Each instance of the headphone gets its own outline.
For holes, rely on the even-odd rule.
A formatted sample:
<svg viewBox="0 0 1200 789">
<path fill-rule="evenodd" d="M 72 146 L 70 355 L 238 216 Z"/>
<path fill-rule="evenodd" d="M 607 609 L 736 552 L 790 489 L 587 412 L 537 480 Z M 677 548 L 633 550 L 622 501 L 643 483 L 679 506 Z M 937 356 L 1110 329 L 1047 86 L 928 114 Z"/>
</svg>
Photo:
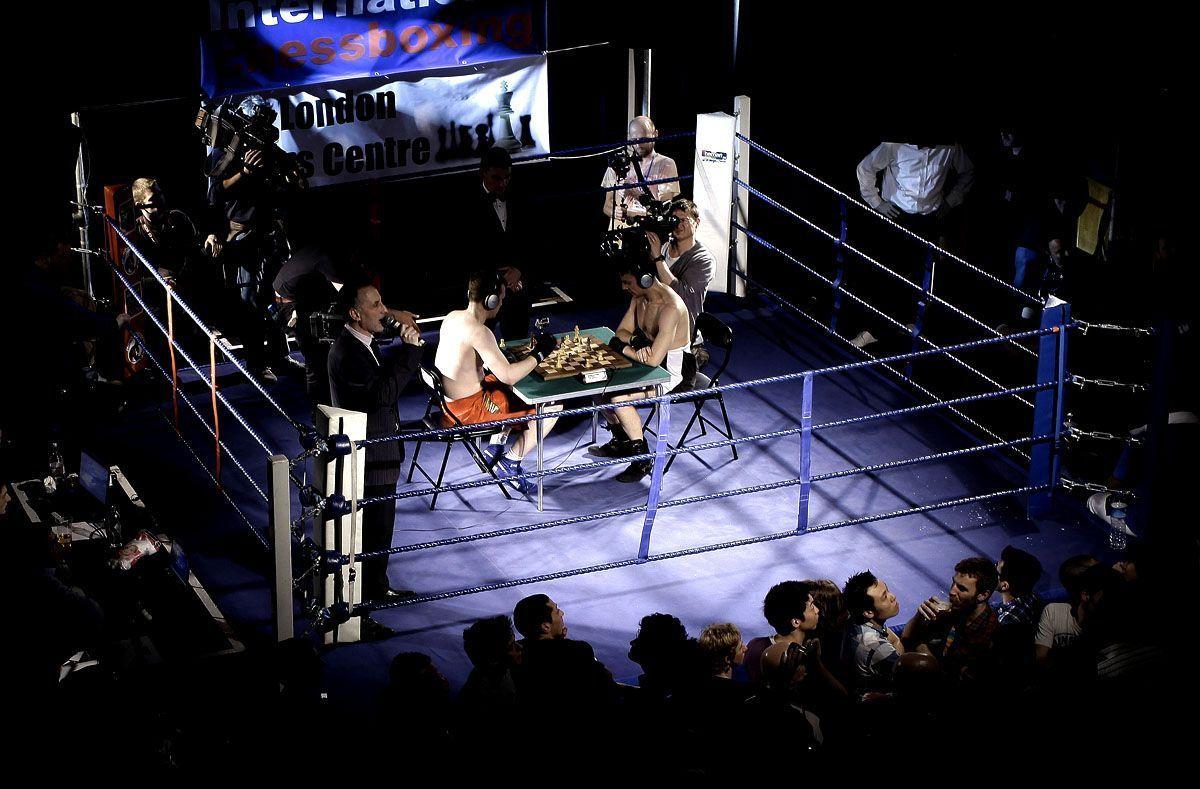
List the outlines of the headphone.
<svg viewBox="0 0 1200 789">
<path fill-rule="evenodd" d="M 656 263 L 661 257 L 658 250 L 651 250 L 647 234 L 639 233 L 626 238 L 622 248 L 631 264 L 638 286 L 643 289 L 649 289 L 657 279 Z"/>
<path fill-rule="evenodd" d="M 500 305 L 501 294 L 501 290 L 504 284 L 503 278 L 499 271 L 496 271 L 492 277 L 485 276 L 481 278 L 480 289 L 476 296 L 482 303 L 485 309 L 489 311 L 497 309 Z"/>
</svg>

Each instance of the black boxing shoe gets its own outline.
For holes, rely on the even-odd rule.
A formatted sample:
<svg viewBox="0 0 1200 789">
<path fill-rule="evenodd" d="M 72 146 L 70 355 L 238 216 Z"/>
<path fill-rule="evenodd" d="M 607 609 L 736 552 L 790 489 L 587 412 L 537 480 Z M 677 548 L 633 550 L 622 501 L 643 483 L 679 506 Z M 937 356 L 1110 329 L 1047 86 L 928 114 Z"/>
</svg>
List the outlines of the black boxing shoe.
<svg viewBox="0 0 1200 789">
<path fill-rule="evenodd" d="M 617 475 L 616 480 L 623 483 L 634 483 L 640 481 L 653 472 L 653 461 L 648 460 L 632 462 L 624 471 Z"/>
<path fill-rule="evenodd" d="M 622 457 L 634 454 L 631 450 L 629 445 L 631 441 L 625 430 L 618 424 L 613 424 L 608 426 L 613 438 L 605 444 L 588 446 L 587 453 L 593 456 L 606 458 Z"/>
</svg>

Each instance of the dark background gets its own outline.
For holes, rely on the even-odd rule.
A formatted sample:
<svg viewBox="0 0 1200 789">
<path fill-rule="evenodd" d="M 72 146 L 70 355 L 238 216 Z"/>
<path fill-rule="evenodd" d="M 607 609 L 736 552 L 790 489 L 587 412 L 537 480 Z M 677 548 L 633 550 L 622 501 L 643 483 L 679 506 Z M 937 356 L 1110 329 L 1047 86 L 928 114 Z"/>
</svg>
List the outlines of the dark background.
<svg viewBox="0 0 1200 789">
<path fill-rule="evenodd" d="M 1119 189 L 1118 231 L 1131 249 L 1118 281 L 1135 280 L 1158 234 L 1180 223 L 1188 202 L 1173 194 L 1183 148 L 1181 46 L 1183 24 L 1162 16 L 1115 19 L 1099 13 L 995 10 L 979 15 L 896 9 L 819 8 L 807 3 L 744 2 L 735 59 L 732 0 L 691 2 L 589 3 L 551 0 L 548 35 L 551 50 L 607 40 L 613 45 L 551 56 L 551 136 L 555 149 L 620 139 L 625 129 L 625 50 L 629 47 L 654 47 L 653 114 L 663 132 L 693 130 L 695 113 L 731 109 L 733 94 L 751 95 L 754 138 L 841 187 L 854 189 L 854 164 L 881 139 L 918 131 L 962 142 L 976 163 L 980 183 L 969 199 L 977 228 L 966 249 L 979 264 L 1006 275 L 1005 250 L 986 234 L 986 165 L 1003 123 L 1019 123 L 1071 177 L 1094 176 Z M 208 6 L 131 0 L 42 14 L 43 37 L 31 38 L 27 62 L 55 64 L 54 87 L 31 90 L 33 112 L 18 112 L 17 144 L 10 149 L 21 172 L 21 202 L 33 216 L 29 238 L 70 232 L 67 202 L 72 196 L 75 138 L 66 114 L 80 108 L 91 153 L 92 199 L 99 202 L 102 184 L 148 175 L 160 177 L 174 206 L 197 209 L 203 200 L 202 147 L 191 126 L 198 98 L 198 30 Z M 434 263 L 443 235 L 431 228 L 452 227 L 456 198 L 474 188 L 472 176 L 459 176 L 319 189 L 304 195 L 293 211 L 296 224 L 327 229 L 334 242 L 372 237 L 368 206 L 375 202 L 382 213 L 372 264 L 385 275 L 393 302 L 403 302 Z M 556 277 L 584 293 L 617 293 L 610 277 L 597 275 L 595 247 L 605 222 L 598 209 L 600 195 L 560 197 L 598 185 L 604 164 L 593 160 L 521 166 L 514 187 L 539 214 L 542 241 L 556 250 L 570 250 L 549 263 Z M 829 225 L 834 217 L 828 197 L 758 156 L 751 160 L 755 184 Z M 690 173 L 693 151 L 687 140 L 661 146 Z M 755 225 L 767 234 L 778 222 L 770 208 L 755 206 Z M 809 239 L 780 230 L 800 253 L 818 252 Z"/>
</svg>

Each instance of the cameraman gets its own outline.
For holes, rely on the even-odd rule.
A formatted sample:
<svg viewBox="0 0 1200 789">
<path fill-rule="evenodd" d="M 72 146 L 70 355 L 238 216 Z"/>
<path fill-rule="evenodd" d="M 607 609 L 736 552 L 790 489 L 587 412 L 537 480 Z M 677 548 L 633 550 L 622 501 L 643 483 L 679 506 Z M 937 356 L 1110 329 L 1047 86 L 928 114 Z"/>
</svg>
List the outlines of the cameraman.
<svg viewBox="0 0 1200 789">
<path fill-rule="evenodd" d="M 297 244 L 291 256 L 281 267 L 272 284 L 275 296 L 274 320 L 281 334 L 292 324 L 305 364 L 306 392 L 314 407 L 319 404 L 330 404 L 330 388 L 327 370 L 327 359 L 332 337 L 324 338 L 314 334 L 311 317 L 328 312 L 333 304 L 336 312 L 338 295 L 345 282 L 353 278 L 346 275 L 348 267 L 335 258 L 325 246 L 312 242 Z"/>
<path fill-rule="evenodd" d="M 266 309 L 271 293 L 265 285 L 273 279 L 276 262 L 286 257 L 287 242 L 283 229 L 282 189 L 273 178 L 265 145 L 278 134 L 273 126 L 275 111 L 262 96 L 250 95 L 235 110 L 249 133 L 235 138 L 229 149 L 215 148 L 208 159 L 208 202 L 216 214 L 216 240 L 224 238 L 225 287 L 236 288 L 242 307 L 239 331 L 250 367 L 265 381 L 273 383 L 278 380 L 267 360 L 263 347 L 267 337 Z M 211 236 L 204 246 L 212 255 L 219 252 L 219 245 Z M 282 349 L 272 340 L 271 356 L 282 358 Z"/>
<path fill-rule="evenodd" d="M 367 413 L 366 438 L 394 435 L 399 431 L 398 396 L 420 366 L 423 341 L 410 312 L 388 309 L 375 286 L 365 283 L 348 285 L 342 289 L 340 301 L 348 320 L 329 352 L 328 371 L 333 406 Z M 382 496 L 394 493 L 404 457 L 404 442 L 396 441 L 366 447 L 364 497 Z M 385 550 L 391 546 L 395 516 L 395 501 L 388 501 L 362 509 L 362 551 Z M 387 576 L 387 557 L 364 562 L 363 600 L 388 601 L 411 595 L 411 591 L 391 589 Z M 402 341 L 399 348 L 384 356 L 375 337 L 386 334 L 385 323 L 393 323 Z M 379 625 L 363 623 L 369 635 L 384 635 L 387 631 Z"/>
<path fill-rule="evenodd" d="M 678 222 L 666 245 L 662 244 L 660 236 L 652 231 L 647 233 L 652 249 L 660 250 L 655 260 L 657 279 L 677 293 L 687 306 L 694 353 L 697 358 L 698 368 L 703 367 L 709 357 L 696 330 L 696 317 L 703 311 L 706 294 L 714 276 L 715 262 L 711 254 L 695 237 L 700 217 L 698 208 L 691 200 L 680 198 L 672 202 L 670 214 Z"/>
<path fill-rule="evenodd" d="M 656 151 L 653 139 L 629 146 L 628 155 L 637 162 L 637 168 L 629 167 L 620 176 L 611 165 L 603 176 L 602 187 L 608 188 L 623 183 L 630 187 L 624 190 L 606 192 L 603 210 L 605 215 L 611 219 L 614 228 L 625 227 L 628 219 L 647 216 L 648 212 L 643 200 L 647 199 L 644 189 L 649 189 L 651 199 L 667 202 L 680 195 L 679 181 L 639 187 L 638 168 L 641 174 L 641 180 L 647 181 L 678 177 L 678 167 L 671 157 L 660 154 Z M 627 140 L 657 138 L 658 132 L 653 121 L 647 116 L 637 116 L 627 126 Z"/>
</svg>

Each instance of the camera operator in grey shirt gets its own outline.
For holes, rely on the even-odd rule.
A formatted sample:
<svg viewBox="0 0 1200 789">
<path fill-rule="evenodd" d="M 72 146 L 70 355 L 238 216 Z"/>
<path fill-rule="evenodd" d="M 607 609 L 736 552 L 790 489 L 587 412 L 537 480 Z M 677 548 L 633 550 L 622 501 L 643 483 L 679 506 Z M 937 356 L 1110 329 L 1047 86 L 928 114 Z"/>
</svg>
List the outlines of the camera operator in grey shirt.
<svg viewBox="0 0 1200 789">
<path fill-rule="evenodd" d="M 662 250 L 656 260 L 657 275 L 660 281 L 670 287 L 681 297 L 688 309 L 692 337 L 698 365 L 702 366 L 709 356 L 701 346 L 703 339 L 696 333 L 696 318 L 704 309 L 704 300 L 714 275 L 715 262 L 711 254 L 694 236 L 699 223 L 699 210 L 692 201 L 685 198 L 678 198 L 672 204 L 672 214 L 679 219 L 679 225 L 664 246 L 655 233 L 648 233 L 652 249 Z"/>
</svg>

